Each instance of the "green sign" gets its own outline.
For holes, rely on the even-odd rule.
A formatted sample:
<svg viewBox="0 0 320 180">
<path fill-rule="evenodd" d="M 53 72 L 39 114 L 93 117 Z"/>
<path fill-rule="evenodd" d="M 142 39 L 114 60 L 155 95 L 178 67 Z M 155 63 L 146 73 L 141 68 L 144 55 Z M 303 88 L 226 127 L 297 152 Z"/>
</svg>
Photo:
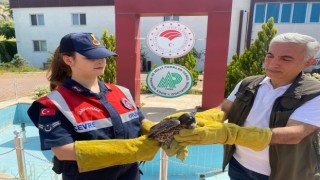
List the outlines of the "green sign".
<svg viewBox="0 0 320 180">
<path fill-rule="evenodd" d="M 159 96 L 170 98 L 178 97 L 188 92 L 191 88 L 193 84 L 193 79 L 191 73 L 184 67 L 179 65 L 173 64 L 167 64 L 165 65 L 159 66 L 151 71 L 148 75 L 146 80 L 147 84 L 148 87 L 150 91 Z"/>
</svg>

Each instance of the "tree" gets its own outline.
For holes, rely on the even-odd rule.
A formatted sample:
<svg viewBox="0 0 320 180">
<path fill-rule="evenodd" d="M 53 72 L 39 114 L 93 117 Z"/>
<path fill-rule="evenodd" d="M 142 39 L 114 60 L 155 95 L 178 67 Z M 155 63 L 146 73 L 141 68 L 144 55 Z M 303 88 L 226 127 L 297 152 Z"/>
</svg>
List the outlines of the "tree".
<svg viewBox="0 0 320 180">
<path fill-rule="evenodd" d="M 8 20 L 8 21 L 3 20 L 1 21 L 0 22 L 0 35 L 2 35 L 7 39 L 15 38 L 15 34 L 14 23 L 12 20 Z"/>
<path fill-rule="evenodd" d="M 194 69 L 196 65 L 196 61 L 197 63 L 195 56 L 195 52 L 194 54 L 195 49 L 194 49 L 189 52 L 189 53 L 184 56 L 177 58 L 174 59 L 172 63 L 178 64 L 183 66 L 187 69 L 189 70 L 193 77 L 194 82 L 192 83 L 195 85 L 197 84 L 199 73 L 196 69 Z M 170 64 L 170 59 L 168 58 L 161 58 L 164 64 Z M 196 52 L 199 54 L 199 53 L 197 50 Z"/>
<path fill-rule="evenodd" d="M 114 56 L 110 56 L 106 58 L 106 67 L 104 73 L 104 75 L 100 76 L 99 79 L 105 82 L 115 84 L 116 82 L 116 60 Z M 116 52 L 116 46 L 115 37 L 113 34 L 109 34 L 108 36 L 108 30 L 106 29 L 103 34 L 101 38 L 101 40 L 105 47 L 109 50 L 113 52 Z"/>
<path fill-rule="evenodd" d="M 6 21 L 13 20 L 12 11 L 9 6 L 9 3 L 7 2 L 1 3 L 0 1 L 0 20 L 4 20 Z"/>
<path fill-rule="evenodd" d="M 245 49 L 242 55 L 234 54 L 231 61 L 227 67 L 227 74 L 225 92 L 225 96 L 228 96 L 232 91 L 238 82 L 244 78 L 248 76 L 264 74 L 263 63 L 264 57 L 268 50 L 269 45 L 271 40 L 277 33 L 277 31 L 274 26 L 274 20 L 272 16 L 267 23 L 262 23 L 262 30 L 258 32 L 258 35 L 255 41 L 251 45 L 249 49 Z"/>
</svg>

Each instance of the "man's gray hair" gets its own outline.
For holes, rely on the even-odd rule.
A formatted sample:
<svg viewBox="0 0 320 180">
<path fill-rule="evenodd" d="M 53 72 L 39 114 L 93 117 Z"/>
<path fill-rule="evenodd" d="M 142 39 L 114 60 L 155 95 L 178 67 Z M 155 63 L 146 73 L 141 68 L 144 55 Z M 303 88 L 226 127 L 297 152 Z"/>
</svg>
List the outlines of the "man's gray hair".
<svg viewBox="0 0 320 180">
<path fill-rule="evenodd" d="M 320 43 L 314 38 L 310 36 L 297 33 L 284 33 L 276 36 L 271 40 L 270 45 L 273 43 L 277 42 L 280 43 L 286 43 L 290 42 L 295 43 L 304 44 L 306 48 L 305 53 L 305 60 L 308 60 L 315 57 L 319 52 L 320 50 Z"/>
</svg>

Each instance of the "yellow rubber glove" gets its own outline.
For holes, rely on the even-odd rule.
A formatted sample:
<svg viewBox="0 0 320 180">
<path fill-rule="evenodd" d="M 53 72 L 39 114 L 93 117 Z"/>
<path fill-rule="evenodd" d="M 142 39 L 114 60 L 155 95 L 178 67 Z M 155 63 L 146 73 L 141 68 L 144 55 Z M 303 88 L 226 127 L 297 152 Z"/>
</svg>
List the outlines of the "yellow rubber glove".
<svg viewBox="0 0 320 180">
<path fill-rule="evenodd" d="M 149 120 L 144 119 L 142 122 L 141 127 L 141 134 L 143 135 L 147 135 L 149 132 L 151 128 L 151 127 L 155 125 L 155 123 Z"/>
<path fill-rule="evenodd" d="M 225 118 L 225 114 L 223 111 L 216 108 L 212 108 L 201 112 L 197 112 L 195 115 L 195 117 L 197 121 L 197 126 L 203 127 L 204 126 L 208 125 L 212 122 L 223 122 Z M 179 113 L 172 114 L 164 118 L 163 120 L 165 120 L 173 118 L 177 118 L 181 116 L 181 115 L 187 113 L 191 113 L 189 112 L 177 112 Z"/>
<path fill-rule="evenodd" d="M 185 159 L 188 155 L 188 151 L 187 147 L 183 146 L 180 145 L 177 141 L 173 140 L 170 145 L 170 148 L 169 148 L 165 145 L 163 145 L 161 146 L 164 151 L 165 151 L 166 155 L 170 157 L 176 155 L 176 158 L 182 160 L 180 161 L 184 161 Z"/>
<path fill-rule="evenodd" d="M 201 112 L 197 112 L 195 115 L 195 117 L 197 121 L 197 125 L 201 127 L 207 126 L 211 124 L 209 123 L 216 122 L 220 122 L 222 123 L 225 119 L 225 115 L 224 111 L 221 110 L 216 108 L 212 108 Z"/>
<path fill-rule="evenodd" d="M 183 146 L 193 145 L 216 144 L 228 144 L 230 145 L 235 144 L 243 146 L 258 151 L 260 151 L 267 147 L 271 141 L 272 133 L 270 128 L 261 128 L 250 126 L 252 127 L 241 127 L 235 124 L 229 123 L 220 123 L 216 122 L 209 125 L 211 126 L 202 127 L 198 127 L 192 130 L 188 130 L 186 129 L 180 130 L 179 134 L 175 136 L 175 140 Z"/>
<path fill-rule="evenodd" d="M 186 113 L 191 113 L 189 112 L 178 112 L 167 116 L 163 119 L 160 121 L 169 120 L 167 119 L 177 118 Z"/>
<path fill-rule="evenodd" d="M 143 136 L 133 139 L 119 139 L 101 140 L 79 141 L 75 141 L 75 147 L 77 159 L 77 163 L 79 168 L 79 172 L 85 172 L 104 168 L 117 165 L 133 163 L 135 162 L 152 160 L 156 154 L 160 147 L 159 142 L 153 139 L 147 138 L 147 136 Z"/>
</svg>

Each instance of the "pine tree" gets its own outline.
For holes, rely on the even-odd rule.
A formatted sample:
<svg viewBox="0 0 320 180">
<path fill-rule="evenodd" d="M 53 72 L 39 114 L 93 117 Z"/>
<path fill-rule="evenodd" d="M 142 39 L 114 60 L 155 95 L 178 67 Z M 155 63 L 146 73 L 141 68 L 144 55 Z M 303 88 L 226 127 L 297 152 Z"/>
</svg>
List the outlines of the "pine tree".
<svg viewBox="0 0 320 180">
<path fill-rule="evenodd" d="M 190 72 L 193 77 L 193 85 L 196 85 L 198 80 L 199 73 L 200 72 L 195 69 L 196 63 L 197 62 L 194 54 L 194 50 L 191 50 L 189 53 L 184 56 L 177 58 L 174 59 L 172 63 L 181 65 L 182 66 L 183 66 L 190 71 Z M 161 58 L 164 64 L 170 64 L 170 59 L 168 58 Z"/>
<path fill-rule="evenodd" d="M 104 73 L 104 75 L 100 76 L 99 79 L 105 82 L 115 84 L 116 82 L 116 60 L 114 56 L 110 56 L 106 58 L 106 65 Z M 116 52 L 116 46 L 115 37 L 113 34 L 109 34 L 108 36 L 108 30 L 106 29 L 103 34 L 101 38 L 101 40 L 105 47 L 109 50 L 113 52 Z"/>
<path fill-rule="evenodd" d="M 225 96 L 228 96 L 232 91 L 238 82 L 244 78 L 248 76 L 264 74 L 263 63 L 264 57 L 268 50 L 269 45 L 271 40 L 277 33 L 277 31 L 274 26 L 274 20 L 272 16 L 267 23 L 262 23 L 262 30 L 258 32 L 257 38 L 251 45 L 249 49 L 245 49 L 242 55 L 234 54 L 231 61 L 227 67 L 227 74 L 225 92 Z"/>
</svg>

